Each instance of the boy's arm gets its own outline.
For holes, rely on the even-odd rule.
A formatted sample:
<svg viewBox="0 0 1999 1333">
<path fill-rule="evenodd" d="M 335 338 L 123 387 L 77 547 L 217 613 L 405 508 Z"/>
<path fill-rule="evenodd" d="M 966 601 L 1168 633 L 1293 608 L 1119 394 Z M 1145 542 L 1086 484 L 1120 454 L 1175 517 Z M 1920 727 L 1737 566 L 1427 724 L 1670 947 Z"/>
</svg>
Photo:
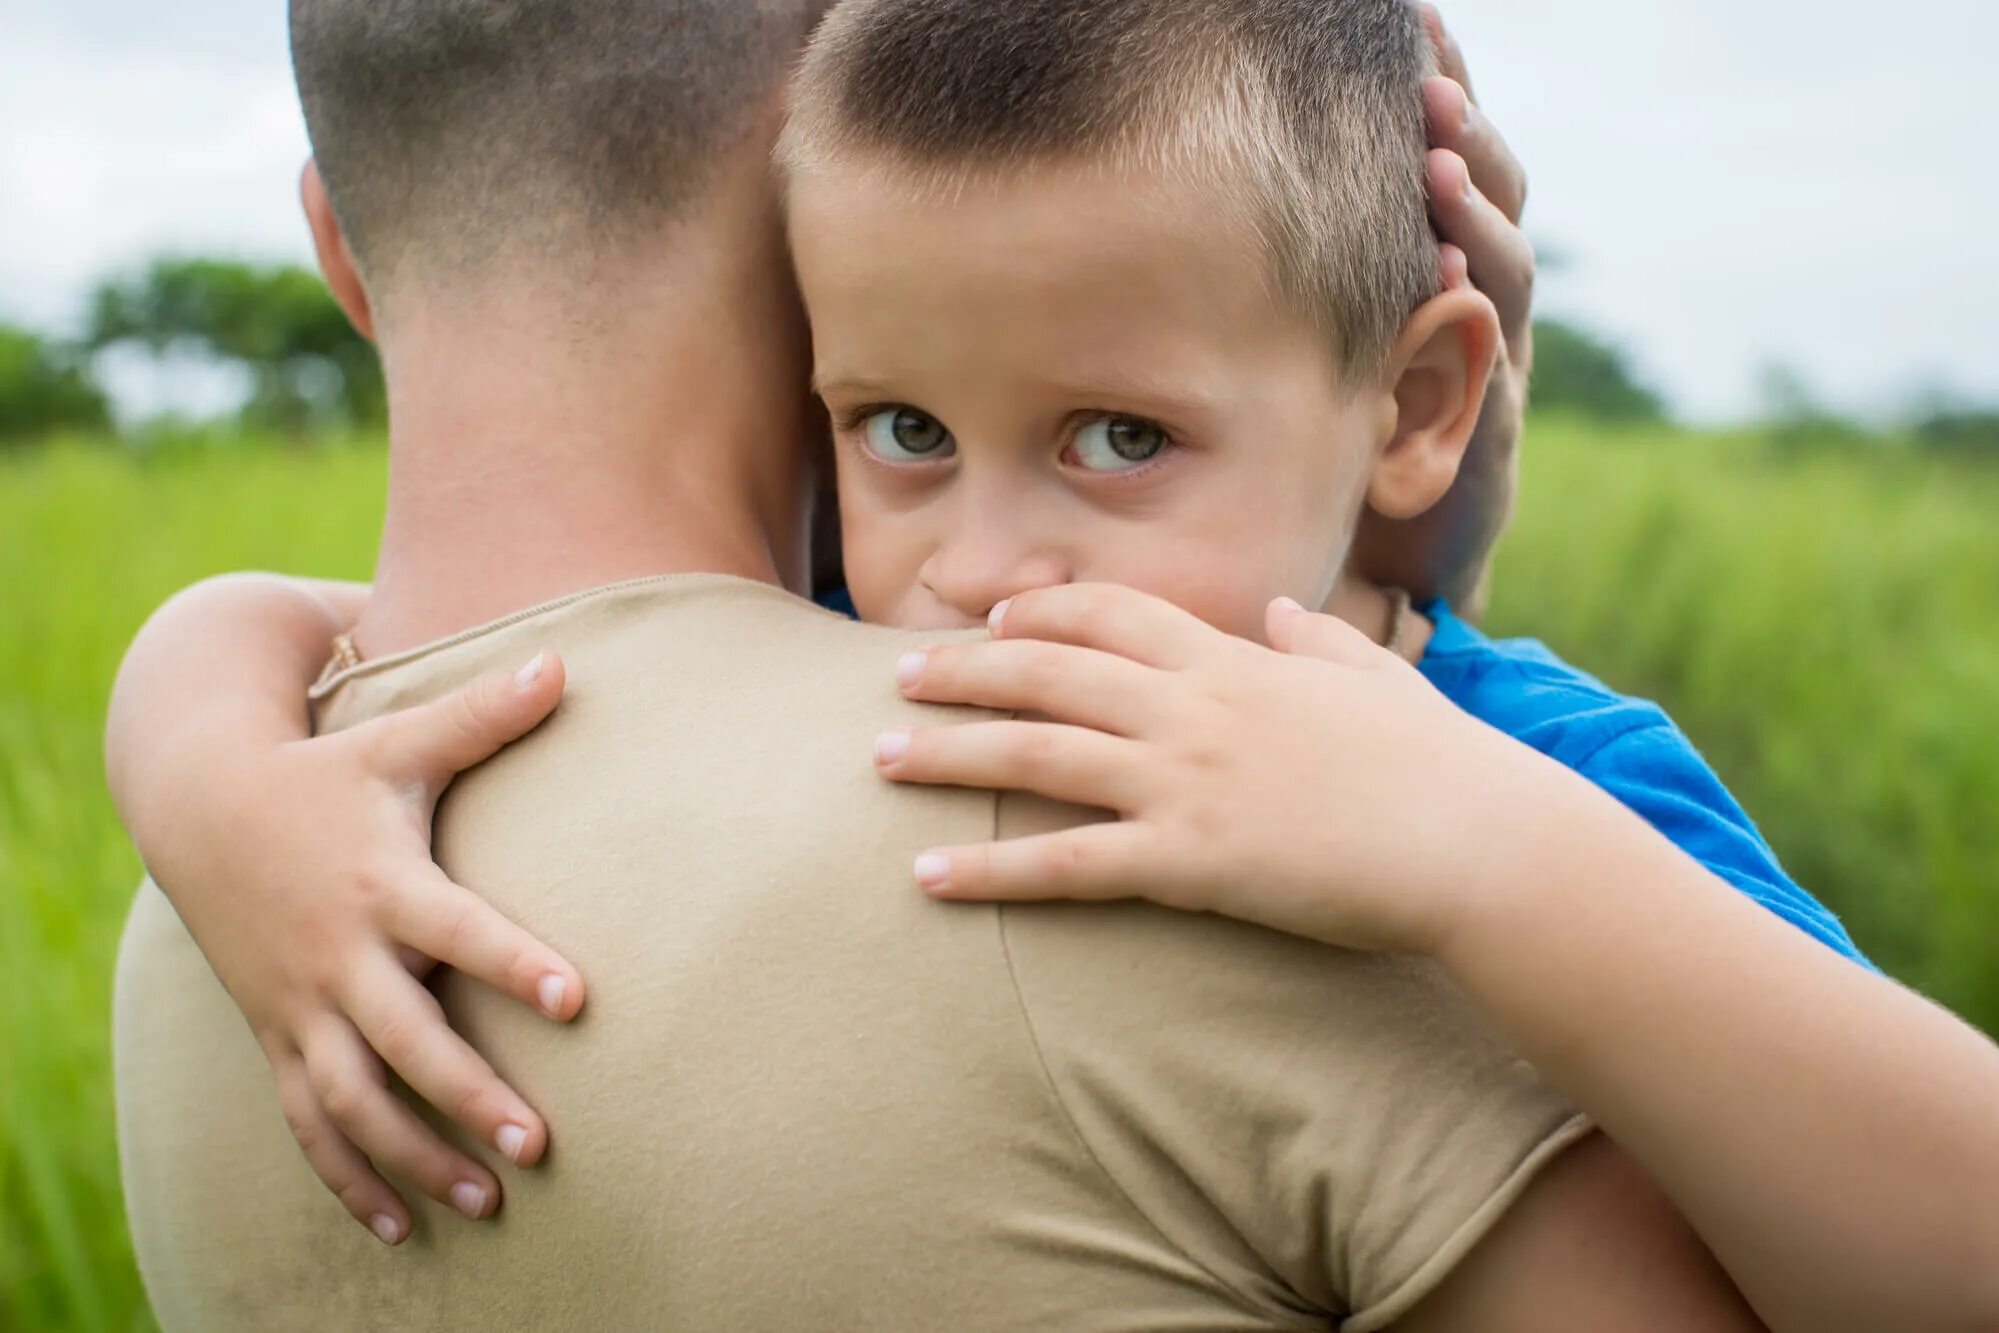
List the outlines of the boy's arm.
<svg viewBox="0 0 1999 1333">
<path fill-rule="evenodd" d="M 877 761 L 891 779 L 1024 789 L 1121 813 L 1124 820 L 1038 838 L 925 854 L 917 875 L 932 892 L 955 898 L 1146 897 L 1180 908 L 1215 911 L 1350 947 L 1435 955 L 1504 1036 L 1658 1180 L 1763 1317 L 1778 1329 L 1978 1329 L 1999 1326 L 1999 1048 L 1953 1016 L 1805 936 L 1734 892 L 1587 780 L 1460 712 L 1409 667 L 1336 619 L 1273 606 L 1268 649 L 1223 635 L 1164 603 L 1123 589 L 1078 585 L 1027 593 L 1000 608 L 995 642 L 938 648 L 900 671 L 913 698 L 1046 714 L 1066 725 L 1008 722 L 928 729 L 888 739 Z"/>
<path fill-rule="evenodd" d="M 562 959 L 435 867 L 428 852 L 432 809 L 450 778 L 535 726 L 554 707 L 564 685 L 560 660 L 544 653 L 516 676 L 485 681 L 436 702 L 325 737 L 311 737 L 305 697 L 337 633 L 352 624 L 367 594 L 360 586 L 235 574 L 198 584 L 168 601 L 141 630 L 120 670 L 107 720 L 106 767 L 113 796 L 146 864 L 245 1016 L 272 1066 L 289 1124 L 315 1171 L 361 1223 L 392 1244 L 410 1233 L 409 1210 L 375 1167 L 393 1172 L 471 1217 L 488 1216 L 499 1200 L 499 1181 L 482 1163 L 449 1145 L 387 1087 L 385 1062 L 412 1090 L 518 1165 L 538 1160 L 548 1136 L 540 1119 L 447 1024 L 419 977 L 441 961 L 565 1020 L 581 1007 L 582 981 Z"/>
</svg>

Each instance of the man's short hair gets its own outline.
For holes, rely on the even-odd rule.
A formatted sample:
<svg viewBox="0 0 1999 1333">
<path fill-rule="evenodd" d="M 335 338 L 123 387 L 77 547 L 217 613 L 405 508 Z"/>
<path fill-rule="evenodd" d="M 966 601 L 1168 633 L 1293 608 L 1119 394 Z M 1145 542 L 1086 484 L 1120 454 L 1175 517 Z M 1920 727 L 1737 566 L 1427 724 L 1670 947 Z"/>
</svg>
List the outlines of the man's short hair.
<svg viewBox="0 0 1999 1333">
<path fill-rule="evenodd" d="M 1406 0 L 843 0 L 816 33 L 796 87 L 782 155 L 793 169 L 844 153 L 877 154 L 945 181 L 970 172 L 1005 172 L 1027 163 L 1093 157 L 1171 171 L 1225 203 L 1244 205 L 1282 293 L 1326 327 L 1350 376 L 1376 374 L 1410 313 L 1438 290 L 1436 244 L 1428 222 L 1424 182 L 1425 128 L 1421 86 L 1434 58 L 1419 16 Z"/>
<path fill-rule="evenodd" d="M 470 265 L 492 257 L 558 254 L 614 242 L 662 225 L 700 197 L 712 167 L 787 73 L 807 30 L 827 0 L 290 0 L 291 46 L 308 131 L 328 196 L 362 270 L 377 278 L 413 255 L 427 266 Z"/>
</svg>

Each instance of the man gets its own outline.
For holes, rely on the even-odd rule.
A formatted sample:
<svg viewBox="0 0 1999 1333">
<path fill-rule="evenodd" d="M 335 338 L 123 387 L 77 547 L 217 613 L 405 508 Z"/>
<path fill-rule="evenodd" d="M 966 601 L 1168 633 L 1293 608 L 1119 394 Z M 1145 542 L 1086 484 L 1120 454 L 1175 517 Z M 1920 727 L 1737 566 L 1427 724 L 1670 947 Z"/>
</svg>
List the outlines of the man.
<svg viewBox="0 0 1999 1333">
<path fill-rule="evenodd" d="M 302 88 L 333 208 L 308 176 L 307 196 L 330 285 L 381 347 L 390 390 L 392 481 L 376 587 L 354 636 L 367 660 L 328 681 L 318 721 L 333 734 L 557 647 L 575 678 L 558 719 L 457 786 L 437 828 L 440 861 L 583 967 L 593 998 L 577 1032 L 549 1031 L 499 997 L 447 977 L 439 996 L 455 1023 L 563 1129 L 547 1163 L 510 1181 L 511 1206 L 490 1226 L 457 1226 L 431 1206 L 410 1245 L 388 1256 L 326 1204 L 290 1140 L 256 1044 L 166 900 L 143 890 L 121 956 L 118 1015 L 121 1130 L 135 1237 L 159 1316 L 168 1327 L 659 1327 L 1268 1328 L 1744 1327 L 1751 1322 L 1711 1260 L 1644 1180 L 1484 1032 L 1432 971 L 1151 909 L 946 909 L 906 890 L 911 851 L 1076 818 L 983 793 L 891 790 L 867 769 L 868 739 L 919 714 L 884 688 L 885 667 L 912 639 L 827 618 L 778 590 L 802 581 L 812 436 L 804 349 L 765 166 L 782 74 L 816 6 L 613 0 L 468 10 L 447 0 L 294 0 Z M 226 766 L 268 741 L 251 718 L 191 718 L 189 749 Z M 1496 226 L 1484 201 L 1446 191 L 1441 210 L 1469 243 Z"/>
</svg>

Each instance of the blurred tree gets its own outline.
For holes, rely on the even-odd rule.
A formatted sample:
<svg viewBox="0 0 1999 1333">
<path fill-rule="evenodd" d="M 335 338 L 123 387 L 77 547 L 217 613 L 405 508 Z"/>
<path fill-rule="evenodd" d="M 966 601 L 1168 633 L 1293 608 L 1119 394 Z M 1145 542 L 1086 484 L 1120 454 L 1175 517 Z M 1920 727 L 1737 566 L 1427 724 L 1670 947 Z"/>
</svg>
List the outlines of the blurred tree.
<svg viewBox="0 0 1999 1333">
<path fill-rule="evenodd" d="M 1935 410 L 1914 423 L 1913 434 L 1920 445 L 1941 453 L 1969 454 L 1999 461 L 1999 408 L 1955 407 Z"/>
<path fill-rule="evenodd" d="M 1534 323 L 1534 358 L 1530 397 L 1535 407 L 1567 410 L 1607 420 L 1627 422 L 1650 422 L 1664 420 L 1668 413 L 1660 396 L 1638 380 L 1626 352 L 1562 320 L 1544 319 Z"/>
<path fill-rule="evenodd" d="M 1771 444 L 1781 451 L 1869 448 L 1880 443 L 1880 433 L 1826 405 L 1805 375 L 1791 366 L 1773 362 L 1765 366 L 1759 375 L 1759 395 L 1762 401 L 1762 426 Z"/>
<path fill-rule="evenodd" d="M 0 324 L 0 451 L 62 429 L 90 430 L 106 428 L 110 420 L 107 400 L 90 375 L 88 364 L 76 350 L 52 343 L 23 329 Z"/>
<path fill-rule="evenodd" d="M 1940 454 L 1966 455 L 1999 461 L 1999 407 L 1976 404 L 1946 386 L 1935 384 L 1918 391 L 1912 398 L 1906 413 L 1911 435 L 1917 445 Z"/>
<path fill-rule="evenodd" d="M 190 350 L 241 364 L 251 373 L 253 390 L 243 410 L 246 424 L 296 435 L 325 426 L 380 423 L 385 417 L 385 390 L 375 350 L 352 328 L 318 276 L 295 266 L 263 266 L 224 260 L 180 258 L 157 260 L 141 273 L 101 284 L 92 297 L 88 341 L 94 349 L 130 342 L 155 351 Z"/>
</svg>

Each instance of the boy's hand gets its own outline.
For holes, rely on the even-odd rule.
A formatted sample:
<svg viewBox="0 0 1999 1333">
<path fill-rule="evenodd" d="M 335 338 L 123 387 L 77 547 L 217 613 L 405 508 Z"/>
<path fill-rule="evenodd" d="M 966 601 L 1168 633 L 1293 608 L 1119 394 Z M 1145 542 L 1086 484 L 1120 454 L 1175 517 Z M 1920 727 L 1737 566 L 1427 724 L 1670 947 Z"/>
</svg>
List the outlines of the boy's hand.
<svg viewBox="0 0 1999 1333">
<path fill-rule="evenodd" d="M 909 655 L 897 668 L 905 694 L 920 700 L 1029 712 L 1049 721 L 993 721 L 886 733 L 876 744 L 879 771 L 893 780 L 1026 791 L 1118 813 L 1123 819 L 1005 842 L 930 851 L 917 861 L 918 882 L 939 897 L 991 899 L 1144 897 L 1178 909 L 1215 911 L 1345 947 L 1424 954 L 1440 951 L 1484 884 L 1506 871 L 1507 848 L 1528 849 L 1572 807 L 1566 771 L 1459 711 L 1404 662 L 1342 622 L 1281 600 L 1268 610 L 1270 649 L 1220 632 L 1158 598 L 1108 585 L 1073 585 L 1025 593 L 994 611 L 994 642 L 947 646 Z"/>
<path fill-rule="evenodd" d="M 470 1218 L 489 1216 L 500 1200 L 499 1182 L 483 1164 L 450 1146 L 386 1085 L 391 1070 L 421 1098 L 517 1165 L 532 1165 L 546 1150 L 547 1129 L 539 1117 L 448 1024 L 421 979 L 437 962 L 456 968 L 563 1022 L 574 1016 L 584 1000 L 581 979 L 567 962 L 435 866 L 429 853 L 432 811 L 450 780 L 532 729 L 553 710 L 565 683 L 561 661 L 544 653 L 514 675 L 485 680 L 440 700 L 350 730 L 283 745 L 232 779 L 231 831 L 188 830 L 181 842 L 208 849 L 201 865 L 176 864 L 176 873 L 232 886 L 197 901 L 227 905 L 227 914 L 188 923 L 216 972 L 244 1012 L 273 1069 L 287 1121 L 316 1174 L 369 1230 L 393 1245 L 410 1233 L 405 1203 L 375 1168 L 392 1171 Z"/>
<path fill-rule="evenodd" d="M 1527 191 L 1524 169 L 1474 100 L 1463 54 L 1433 4 L 1419 6 L 1438 58 L 1439 75 L 1427 81 L 1424 92 L 1429 143 L 1427 181 L 1432 219 L 1440 240 L 1440 264 L 1445 286 L 1474 285 L 1494 302 L 1504 337 L 1480 417 L 1454 485 L 1437 505 L 1412 520 L 1392 520 L 1370 510 L 1364 516 L 1354 549 L 1357 567 L 1377 583 L 1408 588 L 1419 596 L 1442 595 L 1461 613 L 1475 617 L 1482 608 L 1489 556 L 1511 512 L 1517 479 L 1517 452 L 1532 360 L 1531 308 L 1536 264 L 1533 249 L 1519 225 Z"/>
</svg>

